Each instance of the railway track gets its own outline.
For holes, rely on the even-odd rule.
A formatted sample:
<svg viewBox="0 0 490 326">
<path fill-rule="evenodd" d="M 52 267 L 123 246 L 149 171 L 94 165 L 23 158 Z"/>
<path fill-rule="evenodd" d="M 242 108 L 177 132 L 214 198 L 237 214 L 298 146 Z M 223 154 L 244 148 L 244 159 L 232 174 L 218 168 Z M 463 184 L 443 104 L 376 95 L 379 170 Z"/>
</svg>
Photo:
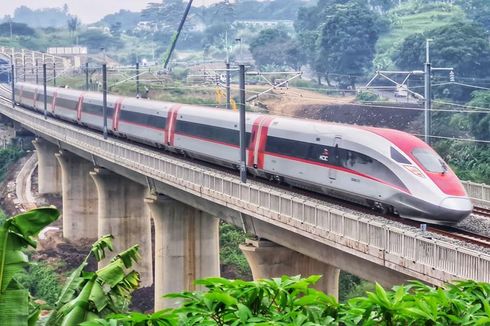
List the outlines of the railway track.
<svg viewBox="0 0 490 326">
<path fill-rule="evenodd" d="M 443 235 L 447 237 L 466 242 L 480 246 L 486 248 L 490 248 L 490 237 L 485 236 L 472 232 L 460 229 L 456 227 L 444 226 L 429 226 L 427 230 L 435 233 Z"/>
<path fill-rule="evenodd" d="M 473 214 L 480 216 L 482 216 L 490 219 L 490 208 L 478 207 L 474 207 L 473 212 Z"/>
</svg>

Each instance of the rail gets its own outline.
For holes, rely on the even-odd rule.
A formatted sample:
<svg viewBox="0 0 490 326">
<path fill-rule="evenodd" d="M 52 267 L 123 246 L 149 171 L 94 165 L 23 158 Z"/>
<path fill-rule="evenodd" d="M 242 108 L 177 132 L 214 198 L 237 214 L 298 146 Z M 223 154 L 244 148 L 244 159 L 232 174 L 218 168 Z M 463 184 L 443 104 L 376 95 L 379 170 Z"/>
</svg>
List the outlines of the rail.
<svg viewBox="0 0 490 326">
<path fill-rule="evenodd" d="M 490 283 L 490 255 L 458 246 L 447 242 L 425 237 L 424 233 L 410 231 L 367 218 L 344 212 L 315 201 L 301 198 L 293 193 L 282 191 L 253 182 L 244 184 L 236 177 L 202 167 L 144 148 L 115 139 L 104 139 L 100 134 L 49 118 L 45 120 L 42 116 L 19 108 L 12 109 L 10 105 L 0 105 L 0 113 L 6 115 L 42 136 L 47 136 L 113 163 L 120 165 L 156 180 L 160 181 L 216 203 L 307 237 L 386 267 L 438 285 L 453 279 L 472 279 Z"/>
</svg>

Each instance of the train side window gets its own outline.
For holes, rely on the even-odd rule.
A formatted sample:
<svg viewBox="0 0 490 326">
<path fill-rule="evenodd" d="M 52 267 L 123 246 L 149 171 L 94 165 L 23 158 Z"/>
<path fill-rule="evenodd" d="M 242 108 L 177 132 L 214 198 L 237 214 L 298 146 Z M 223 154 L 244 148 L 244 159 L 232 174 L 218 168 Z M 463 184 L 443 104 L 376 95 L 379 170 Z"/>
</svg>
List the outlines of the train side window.
<svg viewBox="0 0 490 326">
<path fill-rule="evenodd" d="M 409 160 L 404 157 L 400 152 L 393 147 L 390 147 L 390 154 L 392 159 L 399 163 L 406 164 L 411 164 Z"/>
<path fill-rule="evenodd" d="M 178 119 L 176 127 L 176 132 L 179 132 L 193 136 L 215 141 L 237 146 L 239 146 L 239 131 L 235 129 L 232 129 L 208 125 L 191 122 L 187 121 L 179 120 Z M 249 131 L 248 133 L 247 131 L 245 144 L 249 144 L 251 135 Z"/>
<path fill-rule="evenodd" d="M 61 107 L 70 110 L 76 110 L 78 105 L 78 101 L 69 100 L 62 98 L 58 97 L 57 100 L 57 107 Z"/>
<path fill-rule="evenodd" d="M 267 139 L 266 151 L 273 153 L 304 159 L 311 159 L 310 154 L 311 143 L 292 140 L 278 137 L 269 136 Z"/>
<path fill-rule="evenodd" d="M 319 144 L 311 144 L 310 146 L 309 159 L 320 163 L 330 164 L 334 164 L 334 148 L 330 146 L 327 146 Z"/>
<path fill-rule="evenodd" d="M 342 160 L 342 166 L 357 172 L 377 179 L 387 183 L 393 185 L 397 186 L 401 188 L 406 188 L 402 181 L 397 177 L 395 173 L 382 163 L 375 159 L 363 154 L 354 151 L 342 150 L 346 153 L 344 155 L 347 159 Z"/>
<path fill-rule="evenodd" d="M 101 116 L 103 113 L 103 107 L 99 105 L 96 105 L 88 103 L 84 103 L 82 111 L 85 113 L 87 113 Z"/>
</svg>

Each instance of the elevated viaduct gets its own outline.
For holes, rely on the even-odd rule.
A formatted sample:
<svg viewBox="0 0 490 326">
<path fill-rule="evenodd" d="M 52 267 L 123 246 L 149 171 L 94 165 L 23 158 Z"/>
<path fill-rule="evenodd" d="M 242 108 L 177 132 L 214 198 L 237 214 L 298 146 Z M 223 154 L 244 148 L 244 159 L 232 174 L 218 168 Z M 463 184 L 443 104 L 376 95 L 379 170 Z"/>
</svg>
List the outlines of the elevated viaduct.
<svg viewBox="0 0 490 326">
<path fill-rule="evenodd" d="M 248 233 L 269 241 L 253 241 L 241 247 L 251 266 L 255 278 L 278 276 L 284 274 L 324 274 L 319 287 L 334 295 L 338 292 L 339 269 L 388 286 L 404 282 L 409 279 L 418 279 L 436 285 L 455 279 L 471 279 L 490 282 L 490 256 L 480 252 L 459 247 L 450 243 L 426 237 L 420 232 L 414 232 L 375 220 L 343 212 L 322 202 L 257 182 L 241 183 L 237 176 L 168 155 L 162 152 L 113 138 L 105 139 L 99 133 L 27 111 L 4 100 L 0 102 L 0 113 L 15 121 L 37 135 L 36 146 L 39 163 L 39 192 L 44 193 L 63 193 L 63 231 L 66 238 L 73 241 L 84 238 L 93 239 L 111 232 L 115 237 L 116 251 L 136 243 L 140 244 L 143 258 L 139 267 L 144 285 L 155 284 L 155 308 L 159 309 L 169 304 L 160 298 L 163 293 L 194 289 L 193 279 L 219 275 L 219 219 L 238 226 Z M 478 190 L 479 185 L 467 185 L 483 203 L 488 202 L 488 189 Z M 151 250 L 150 219 L 155 224 L 155 252 Z"/>
</svg>

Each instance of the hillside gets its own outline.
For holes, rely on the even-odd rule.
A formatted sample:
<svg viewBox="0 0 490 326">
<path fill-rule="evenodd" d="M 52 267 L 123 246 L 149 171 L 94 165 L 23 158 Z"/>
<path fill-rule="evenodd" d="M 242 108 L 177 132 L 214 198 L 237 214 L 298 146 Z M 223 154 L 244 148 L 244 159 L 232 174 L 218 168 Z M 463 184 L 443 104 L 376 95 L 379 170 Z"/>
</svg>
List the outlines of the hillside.
<svg viewBox="0 0 490 326">
<path fill-rule="evenodd" d="M 420 33 L 456 22 L 467 20 L 464 11 L 457 5 L 453 5 L 445 3 L 432 3 L 421 5 L 419 1 L 415 0 L 403 3 L 388 12 L 387 17 L 391 23 L 389 31 L 381 35 L 377 43 L 377 54 L 374 61 L 376 67 L 382 69 L 390 69 L 394 68 L 392 60 L 392 56 L 396 51 L 406 37 L 416 33 Z"/>
</svg>

